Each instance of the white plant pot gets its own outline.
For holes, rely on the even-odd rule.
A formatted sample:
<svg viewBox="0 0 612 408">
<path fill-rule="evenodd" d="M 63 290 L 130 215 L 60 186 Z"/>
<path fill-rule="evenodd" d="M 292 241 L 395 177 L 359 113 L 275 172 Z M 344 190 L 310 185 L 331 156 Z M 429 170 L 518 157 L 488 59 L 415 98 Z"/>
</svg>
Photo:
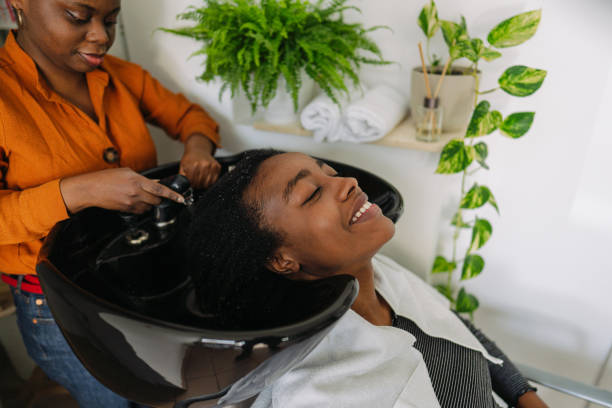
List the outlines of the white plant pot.
<svg viewBox="0 0 612 408">
<path fill-rule="evenodd" d="M 266 123 L 281 125 L 299 123 L 299 114 L 304 107 L 310 102 L 313 96 L 314 88 L 314 81 L 306 74 L 302 72 L 302 84 L 299 91 L 298 98 L 298 111 L 294 112 L 293 102 L 291 95 L 286 89 L 286 80 L 282 74 L 279 79 L 275 97 L 270 102 L 266 108 L 262 108 L 263 112 L 263 119 Z"/>
<path fill-rule="evenodd" d="M 472 114 L 475 94 L 475 78 L 467 73 L 471 70 L 471 68 L 461 67 L 451 67 L 454 72 L 460 71 L 464 74 L 452 75 L 446 74 L 439 92 L 440 105 L 443 111 L 442 118 L 442 132 L 464 132 L 466 129 Z M 412 70 L 411 81 L 410 106 L 413 107 L 423 103 L 424 98 L 427 94 L 425 84 L 424 75 L 421 67 L 416 67 Z M 428 74 L 429 81 L 432 93 L 434 92 L 441 77 L 441 74 Z"/>
</svg>

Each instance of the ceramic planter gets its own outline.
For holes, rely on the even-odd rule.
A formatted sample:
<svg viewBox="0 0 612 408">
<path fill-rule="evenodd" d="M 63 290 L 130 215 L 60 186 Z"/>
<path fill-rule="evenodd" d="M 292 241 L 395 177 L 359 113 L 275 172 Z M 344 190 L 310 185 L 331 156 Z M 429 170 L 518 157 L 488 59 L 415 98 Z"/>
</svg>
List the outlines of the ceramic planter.
<svg viewBox="0 0 612 408">
<path fill-rule="evenodd" d="M 298 111 L 294 112 L 293 102 L 291 95 L 286 89 L 286 81 L 284 76 L 280 75 L 275 97 L 270 102 L 266 108 L 262 108 L 264 121 L 271 124 L 281 125 L 295 123 L 299 123 L 299 113 L 312 98 L 314 90 L 314 81 L 307 75 L 303 72 L 298 98 Z"/>
<path fill-rule="evenodd" d="M 475 93 L 475 78 L 468 73 L 472 68 L 462 67 L 452 67 L 453 74 L 447 74 L 444 79 L 438 96 L 440 100 L 440 105 L 443 109 L 442 122 L 442 132 L 461 132 L 465 131 L 469 122 L 473 109 Z M 423 104 L 423 100 L 426 95 L 426 90 L 424 76 L 421 67 L 416 67 L 412 71 L 411 80 L 410 106 L 413 107 L 419 104 Z M 430 85 L 433 93 L 441 77 L 441 74 L 428 74 Z"/>
</svg>

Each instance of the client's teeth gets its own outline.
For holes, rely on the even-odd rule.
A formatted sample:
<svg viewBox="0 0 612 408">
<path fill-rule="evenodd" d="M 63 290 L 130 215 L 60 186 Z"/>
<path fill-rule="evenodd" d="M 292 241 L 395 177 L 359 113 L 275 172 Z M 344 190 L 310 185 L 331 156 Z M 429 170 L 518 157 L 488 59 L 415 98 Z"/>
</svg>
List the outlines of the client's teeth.
<svg viewBox="0 0 612 408">
<path fill-rule="evenodd" d="M 369 202 L 365 202 L 360 209 L 356 212 L 351 221 L 353 223 L 365 213 L 372 205 L 373 204 Z"/>
</svg>

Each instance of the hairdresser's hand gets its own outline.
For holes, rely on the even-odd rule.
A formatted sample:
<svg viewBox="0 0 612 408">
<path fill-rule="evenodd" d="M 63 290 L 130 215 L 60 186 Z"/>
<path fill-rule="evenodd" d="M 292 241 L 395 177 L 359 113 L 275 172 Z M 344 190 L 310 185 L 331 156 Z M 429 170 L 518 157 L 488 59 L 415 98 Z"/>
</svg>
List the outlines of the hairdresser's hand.
<svg viewBox="0 0 612 408">
<path fill-rule="evenodd" d="M 534 391 L 529 391 L 520 396 L 518 401 L 517 408 L 549 408 L 539 397 Z"/>
<path fill-rule="evenodd" d="M 60 191 L 68 211 L 73 214 L 89 207 L 98 207 L 107 209 L 139 214 L 147 211 L 153 206 L 161 203 L 162 198 L 167 198 L 180 203 L 184 203 L 184 198 L 169 188 L 145 177 L 128 168 L 116 168 L 79 175 L 62 179 L 60 183 Z"/>
<path fill-rule="evenodd" d="M 200 134 L 193 134 L 185 141 L 185 150 L 181 160 L 179 173 L 187 177 L 192 187 L 198 189 L 206 188 L 215 182 L 219 176 L 221 169 L 220 164 L 216 161 L 212 155 L 215 147 L 213 143 L 206 137 Z"/>
</svg>

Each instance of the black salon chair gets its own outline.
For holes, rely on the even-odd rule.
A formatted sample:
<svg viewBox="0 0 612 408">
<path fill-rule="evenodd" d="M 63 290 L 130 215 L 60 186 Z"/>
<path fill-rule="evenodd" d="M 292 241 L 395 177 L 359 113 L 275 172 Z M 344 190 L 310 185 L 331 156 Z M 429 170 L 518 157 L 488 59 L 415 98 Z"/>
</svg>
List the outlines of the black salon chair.
<svg viewBox="0 0 612 408">
<path fill-rule="evenodd" d="M 294 310 L 299 319 L 289 322 L 271 322 L 269 326 L 258 330 L 228 330 L 220 325 L 218 317 L 203 315 L 197 307 L 189 273 L 183 267 L 180 244 L 180 223 L 176 221 L 187 208 L 165 201 L 152 211 L 139 217 L 95 208 L 86 210 L 55 226 L 47 238 L 38 260 L 37 271 L 54 317 L 73 350 L 88 370 L 107 387 L 130 400 L 157 407 L 187 407 L 194 402 L 223 397 L 228 401 L 239 401 L 255 395 L 263 386 L 265 376 L 276 370 L 285 370 L 308 352 L 349 308 L 358 293 L 358 284 L 353 277 L 340 276 L 309 282 L 292 282 L 289 296 L 283 296 L 284 308 Z M 375 175 L 348 165 L 326 161 L 344 175 L 356 177 L 371 201 L 377 203 L 388 217 L 396 222 L 403 210 L 402 198 L 395 188 Z M 202 192 L 193 191 L 177 176 L 178 162 L 144 172 L 147 177 L 159 179 L 192 200 L 198 200 Z M 239 160 L 243 154 L 218 158 L 225 173 Z"/>
</svg>

